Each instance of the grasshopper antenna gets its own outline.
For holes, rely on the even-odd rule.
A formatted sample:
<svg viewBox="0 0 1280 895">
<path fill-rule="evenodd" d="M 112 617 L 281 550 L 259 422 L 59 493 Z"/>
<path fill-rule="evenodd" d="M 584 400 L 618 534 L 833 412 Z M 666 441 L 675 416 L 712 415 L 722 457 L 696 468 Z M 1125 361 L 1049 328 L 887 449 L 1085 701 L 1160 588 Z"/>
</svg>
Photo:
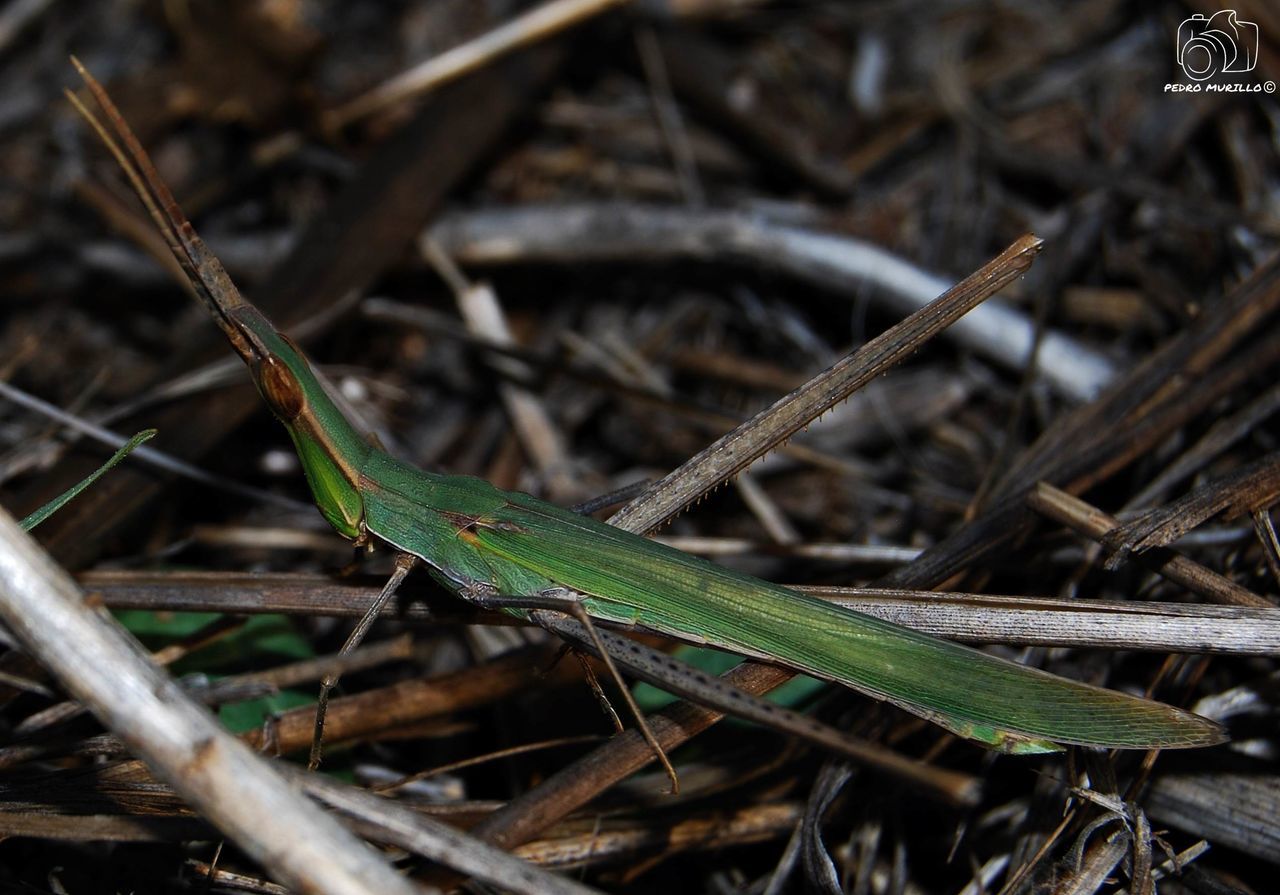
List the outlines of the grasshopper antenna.
<svg viewBox="0 0 1280 895">
<path fill-rule="evenodd" d="M 183 213 L 146 152 L 103 87 L 75 56 L 71 61 L 105 117 L 105 123 L 70 89 L 63 92 L 80 115 L 85 119 L 120 166 L 187 278 L 190 287 L 206 307 L 242 358 L 250 358 L 256 352 L 262 355 L 261 346 L 250 344 L 250 337 L 243 328 L 235 326 L 229 318 L 230 311 L 248 305 L 217 258 L 207 248 Z"/>
</svg>

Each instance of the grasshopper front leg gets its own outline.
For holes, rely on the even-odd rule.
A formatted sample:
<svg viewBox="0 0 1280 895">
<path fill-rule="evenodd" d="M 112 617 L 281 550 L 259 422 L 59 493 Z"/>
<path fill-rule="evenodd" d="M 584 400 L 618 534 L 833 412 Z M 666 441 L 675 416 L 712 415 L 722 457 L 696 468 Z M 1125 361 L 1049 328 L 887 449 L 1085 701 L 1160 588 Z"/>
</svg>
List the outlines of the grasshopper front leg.
<svg viewBox="0 0 1280 895">
<path fill-rule="evenodd" d="M 383 609 L 394 595 L 409 573 L 419 562 L 418 558 L 411 554 L 401 552 L 396 554 L 394 571 L 379 594 L 360 619 L 337 654 L 338 659 L 344 658 L 358 647 Z M 325 674 L 321 684 L 318 701 L 313 736 L 308 763 L 308 770 L 316 770 L 321 762 L 324 725 L 330 693 L 340 678 L 338 670 Z"/>
</svg>

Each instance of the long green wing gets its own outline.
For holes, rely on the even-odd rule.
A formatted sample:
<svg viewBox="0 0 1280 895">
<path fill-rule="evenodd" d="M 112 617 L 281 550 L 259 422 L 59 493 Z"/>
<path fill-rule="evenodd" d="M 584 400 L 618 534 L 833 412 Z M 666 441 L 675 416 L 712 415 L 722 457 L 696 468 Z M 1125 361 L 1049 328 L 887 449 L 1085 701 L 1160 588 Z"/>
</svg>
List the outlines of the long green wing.
<svg viewBox="0 0 1280 895">
<path fill-rule="evenodd" d="M 473 529 L 481 546 L 517 567 L 589 595 L 588 610 L 598 617 L 645 627 L 784 664 L 848 686 L 903 707 L 965 737 L 1011 751 L 1041 751 L 1068 743 L 1104 747 L 1157 748 L 1204 746 L 1222 741 L 1223 733 L 1214 722 L 1176 708 L 1058 677 L 862 614 L 733 571 L 520 494 L 509 493 L 492 526 L 482 519 Z"/>
<path fill-rule="evenodd" d="M 1203 746 L 1222 741 L 1222 730 L 1210 720 L 1165 705 L 1061 678 L 859 613 L 741 574 L 519 493 L 501 491 L 479 479 L 430 475 L 381 455 L 373 455 L 362 476 L 366 524 L 371 532 L 422 558 L 455 584 L 481 580 L 507 595 L 530 595 L 557 584 L 589 596 L 583 603 L 594 617 L 646 628 L 796 668 L 899 705 L 958 734 L 1006 751 L 1045 751 L 1069 743 L 1105 747 L 1156 748 Z"/>
</svg>

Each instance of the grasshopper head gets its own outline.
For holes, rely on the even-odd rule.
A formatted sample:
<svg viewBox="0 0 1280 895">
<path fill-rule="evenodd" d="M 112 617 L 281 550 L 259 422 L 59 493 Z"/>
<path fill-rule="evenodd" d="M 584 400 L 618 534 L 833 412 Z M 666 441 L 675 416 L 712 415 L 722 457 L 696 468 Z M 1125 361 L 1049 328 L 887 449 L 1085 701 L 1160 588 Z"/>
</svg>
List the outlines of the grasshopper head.
<svg viewBox="0 0 1280 895">
<path fill-rule="evenodd" d="M 362 538 L 364 509 L 359 475 L 371 448 L 340 411 L 298 347 L 274 328 L 268 319 L 242 296 L 220 263 L 195 232 L 147 154 L 103 88 L 73 57 L 73 61 L 107 120 L 103 122 L 70 90 L 66 94 L 117 160 L 182 270 L 194 295 L 203 303 L 238 355 L 246 362 L 262 396 L 290 433 L 320 511 L 341 534 L 351 538 Z"/>
<path fill-rule="evenodd" d="M 348 538 L 361 537 L 364 509 L 359 487 L 360 473 L 371 447 L 344 416 L 314 372 L 305 354 L 288 336 L 276 330 L 268 319 L 236 293 L 231 307 L 220 307 L 215 319 L 248 367 L 263 399 L 290 434 L 319 509 L 335 529 Z"/>
<path fill-rule="evenodd" d="M 274 414 L 287 426 L 294 424 L 308 411 L 308 394 L 303 382 L 314 382 L 319 389 L 319 383 L 307 359 L 298 346 L 286 335 L 277 331 L 264 315 L 245 301 L 231 308 L 219 308 L 215 318 L 233 348 L 249 368 L 258 390 Z"/>
</svg>

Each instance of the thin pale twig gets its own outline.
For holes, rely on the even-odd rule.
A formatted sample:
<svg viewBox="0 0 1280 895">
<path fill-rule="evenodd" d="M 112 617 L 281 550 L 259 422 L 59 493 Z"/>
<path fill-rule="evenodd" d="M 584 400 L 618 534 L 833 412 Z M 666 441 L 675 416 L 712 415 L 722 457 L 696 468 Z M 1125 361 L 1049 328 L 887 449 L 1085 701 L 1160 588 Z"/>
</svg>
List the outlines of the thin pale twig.
<svg viewBox="0 0 1280 895">
<path fill-rule="evenodd" d="M 512 382 L 499 382 L 498 391 L 509 418 L 524 450 L 543 479 L 552 498 L 560 500 L 573 492 L 564 438 L 540 399 L 530 390 Z M 460 312 L 470 333 L 478 338 L 506 345 L 514 345 L 515 341 L 496 293 L 487 283 L 471 283 L 435 241 L 425 234 L 419 241 L 419 250 L 449 284 Z M 492 361 L 496 367 L 508 359 L 502 358 Z"/>
<path fill-rule="evenodd" d="M 359 822 L 360 827 L 383 841 L 454 868 L 479 880 L 512 891 L 540 895 L 590 895 L 598 891 L 568 878 L 552 874 L 478 840 L 474 837 L 389 799 L 381 797 L 322 775 L 304 772 L 300 769 L 282 765 L 293 784 L 327 806 Z"/>
<path fill-rule="evenodd" d="M 267 763 L 226 733 L 207 711 L 193 703 L 169 677 L 141 656 L 131 639 L 87 605 L 75 583 L 5 514 L 0 511 L 0 614 L 10 629 L 62 684 L 207 817 L 282 881 L 300 890 L 347 895 L 376 892 L 412 893 L 414 889 L 379 856 L 323 812 L 304 801 Z"/>
<path fill-rule="evenodd" d="M 660 263 L 689 258 L 721 263 L 728 262 L 780 272 L 843 296 L 860 297 L 866 293 L 895 313 L 913 312 L 947 289 L 952 282 L 868 241 L 783 220 L 778 222 L 759 212 L 600 202 L 492 208 L 449 213 L 433 226 L 431 233 L 459 261 L 470 264 L 634 262 L 641 260 Z M 1028 366 L 1035 325 L 1023 311 L 998 300 L 973 311 L 946 332 L 946 337 L 1005 367 L 1020 370 Z M 1057 392 L 1073 400 L 1087 400 L 1098 394 L 1116 375 L 1115 366 L 1105 356 L 1056 328 L 1045 333 L 1034 359 L 1036 374 Z"/>
<path fill-rule="evenodd" d="M 476 38 L 428 60 L 327 113 L 323 121 L 328 129 L 336 130 L 388 106 L 432 90 L 519 48 L 544 39 L 628 0 L 551 0 Z"/>
<path fill-rule="evenodd" d="M 798 587 L 861 612 L 938 636 L 978 643 L 1258 655 L 1274 655 L 1280 647 L 1280 632 L 1274 619 L 1280 610 L 1270 606 L 1221 606 L 1162 602 L 1061 600 L 1037 597 L 855 587 Z M 335 581 L 329 576 L 285 573 L 240 573 L 128 571 L 95 571 L 79 576 L 82 585 L 108 608 L 258 614 L 267 613 L 358 618 L 380 590 L 365 577 L 355 581 Z M 474 623 L 516 625 L 529 623 L 504 613 L 483 613 L 441 593 L 438 599 L 411 584 L 402 590 L 403 606 L 383 608 L 382 617 L 423 625 Z"/>
<path fill-rule="evenodd" d="M 216 475 L 154 448 L 139 446 L 132 451 L 131 456 L 156 468 L 180 476 L 226 493 L 232 493 L 254 501 L 270 504 L 295 511 L 313 511 L 313 506 L 282 495 L 251 487 L 240 482 Z M 22 391 L 0 380 L 0 396 L 57 422 L 111 447 L 117 449 L 129 443 L 130 439 L 72 414 Z"/>
</svg>

